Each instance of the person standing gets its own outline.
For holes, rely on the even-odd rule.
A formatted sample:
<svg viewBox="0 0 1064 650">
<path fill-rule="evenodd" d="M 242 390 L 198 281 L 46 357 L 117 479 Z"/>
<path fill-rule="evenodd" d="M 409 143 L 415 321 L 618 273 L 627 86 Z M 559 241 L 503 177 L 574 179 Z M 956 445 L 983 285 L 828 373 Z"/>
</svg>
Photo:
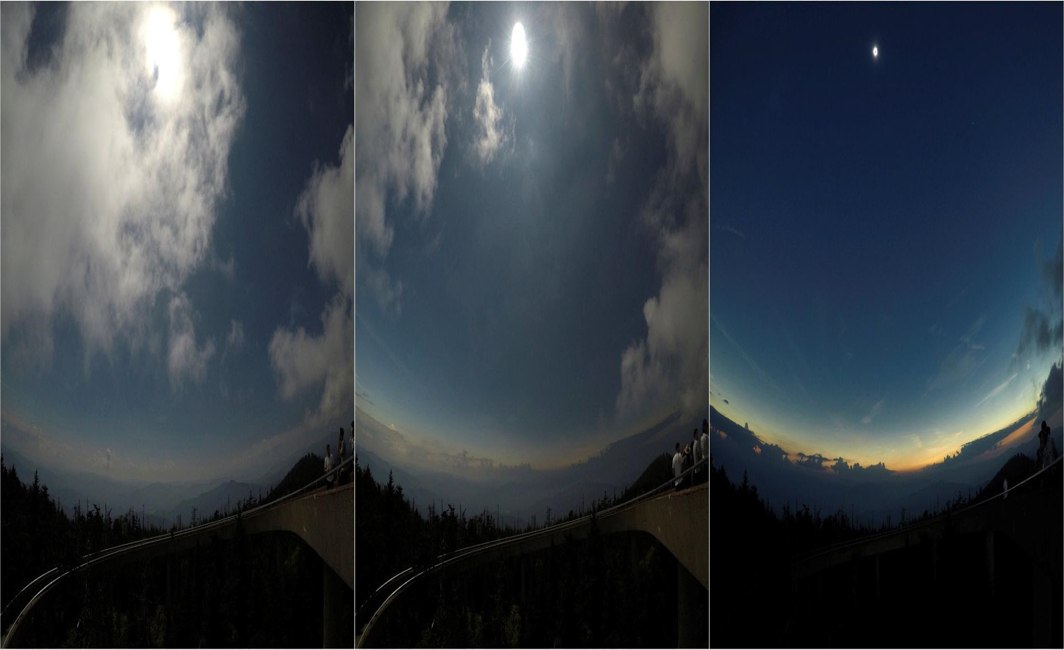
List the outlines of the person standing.
<svg viewBox="0 0 1064 650">
<path fill-rule="evenodd" d="M 703 459 L 704 459 L 708 462 L 709 457 L 708 448 L 708 443 L 709 439 L 708 432 L 708 421 L 704 418 L 702 428 L 702 434 L 700 442 L 701 442 Z"/>
<path fill-rule="evenodd" d="M 702 458 L 702 451 L 697 428 L 693 430 L 693 437 L 691 445 L 694 470 L 691 481 L 692 485 L 701 483 L 702 469 L 700 465 Z"/>
<path fill-rule="evenodd" d="M 337 449 L 337 472 L 336 481 L 338 485 L 342 482 L 344 470 L 342 468 L 345 457 L 345 449 L 344 430 L 341 426 L 339 429 L 339 435 Z"/>
<path fill-rule="evenodd" d="M 682 455 L 680 443 L 675 443 L 675 453 L 672 459 L 672 465 L 675 479 L 674 484 L 675 489 L 678 490 L 681 488 L 681 481 L 680 477 L 683 471 L 683 455 Z"/>
<path fill-rule="evenodd" d="M 330 447 L 327 443 L 324 464 L 324 472 L 326 476 L 326 486 L 331 487 L 332 478 L 331 471 L 333 467 L 333 460 Z"/>
<path fill-rule="evenodd" d="M 1040 470 L 1048 467 L 1057 456 L 1057 451 L 1054 443 L 1051 438 L 1051 431 L 1046 421 L 1043 421 L 1039 433 L 1039 447 L 1036 460 L 1036 469 Z"/>
</svg>

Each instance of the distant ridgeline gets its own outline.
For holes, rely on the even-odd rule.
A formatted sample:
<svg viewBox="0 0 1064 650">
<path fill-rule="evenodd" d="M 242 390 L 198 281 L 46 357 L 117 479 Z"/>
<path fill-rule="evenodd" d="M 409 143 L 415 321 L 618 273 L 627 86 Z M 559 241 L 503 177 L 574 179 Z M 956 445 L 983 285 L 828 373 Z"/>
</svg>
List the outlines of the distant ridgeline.
<svg viewBox="0 0 1064 650">
<path fill-rule="evenodd" d="M 162 533 L 164 531 L 146 524 L 133 509 L 114 518 L 108 507 L 96 505 L 85 513 L 75 505 L 72 518 L 68 518 L 49 494 L 48 487 L 40 483 L 35 471 L 32 484 L 23 484 L 15 467 L 7 467 L 0 455 L 0 472 L 2 476 L 0 501 L 0 552 L 7 560 L 0 565 L 0 588 L 4 605 L 24 586 L 38 576 L 59 565 L 74 566 L 82 555 L 104 548 Z"/>
<path fill-rule="evenodd" d="M 804 507 L 830 515 L 844 510 L 850 519 L 864 526 L 880 527 L 945 509 L 954 504 L 971 500 L 988 485 L 1000 487 L 1002 480 L 990 481 L 1009 456 L 1020 452 L 1030 458 L 1036 454 L 1038 442 L 1033 435 L 1006 449 L 998 448 L 1002 441 L 1015 436 L 1032 418 L 1030 414 L 1006 427 L 965 444 L 959 451 L 916 472 L 897 472 L 880 463 L 864 466 L 843 459 L 797 453 L 760 439 L 756 432 L 732 420 L 711 406 L 710 414 L 711 460 L 716 467 L 725 469 L 735 482 L 746 473 L 749 483 L 757 486 L 759 496 L 770 506 L 777 517 L 784 515 L 782 507 L 788 505 L 792 513 Z M 1054 440 L 1060 439 L 1061 427 L 1051 433 Z"/>
</svg>

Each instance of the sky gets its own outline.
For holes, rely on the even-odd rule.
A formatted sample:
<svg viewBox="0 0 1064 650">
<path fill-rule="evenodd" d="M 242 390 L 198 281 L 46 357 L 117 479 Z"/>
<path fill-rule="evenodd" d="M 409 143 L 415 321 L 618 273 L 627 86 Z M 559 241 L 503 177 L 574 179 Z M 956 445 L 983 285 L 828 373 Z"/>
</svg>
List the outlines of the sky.
<svg viewBox="0 0 1064 650">
<path fill-rule="evenodd" d="M 1060 4 L 854 4 L 823 5 L 725 4 L 711 7 L 710 64 L 710 404 L 783 449 L 905 470 L 923 466 L 1033 411 L 1051 367 L 1061 359 L 1062 160 L 1062 9 Z"/>
<path fill-rule="evenodd" d="M 246 477 L 309 451 L 308 445 L 353 419 L 353 6 L 349 4 L 2 4 L 2 187 L 2 364 L 2 447 L 52 468 L 93 472 L 116 479 L 172 481 Z"/>
<path fill-rule="evenodd" d="M 356 407 L 434 456 L 543 467 L 568 464 L 678 412 L 700 420 L 706 413 L 708 317 L 708 5 L 469 4 L 364 4 L 356 6 Z M 522 23 L 529 50 L 523 66 L 510 54 L 515 23 Z"/>
</svg>

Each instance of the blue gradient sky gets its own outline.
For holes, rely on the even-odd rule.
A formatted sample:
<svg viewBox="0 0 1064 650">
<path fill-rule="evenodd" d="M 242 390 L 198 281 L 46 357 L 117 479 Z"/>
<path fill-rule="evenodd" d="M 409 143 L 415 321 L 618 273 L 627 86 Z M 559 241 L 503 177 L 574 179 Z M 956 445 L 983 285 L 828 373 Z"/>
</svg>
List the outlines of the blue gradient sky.
<svg viewBox="0 0 1064 650">
<path fill-rule="evenodd" d="M 356 10 L 356 120 L 359 145 L 356 190 L 358 291 L 356 332 L 358 405 L 379 420 L 420 441 L 504 462 L 546 466 L 576 460 L 679 409 L 706 411 L 706 173 L 706 93 L 707 7 L 488 4 L 442 7 L 360 5 Z M 528 65 L 517 70 L 508 53 L 514 22 L 523 22 L 530 44 Z M 390 169 L 386 162 L 411 150 L 425 154 L 412 168 Z M 444 116 L 435 122 L 435 97 Z"/>
<path fill-rule="evenodd" d="M 135 3 L 127 5 L 4 6 L 3 151 L 3 444 L 32 460 L 60 468 L 92 471 L 121 479 L 172 480 L 248 476 L 291 456 L 336 427 L 349 425 L 353 410 L 352 297 L 342 275 L 330 271 L 331 256 L 353 267 L 351 164 L 346 184 L 336 177 L 353 120 L 352 4 L 189 5 L 168 7 Z M 171 29 L 153 42 L 176 42 L 171 58 L 145 67 L 145 25 L 159 17 Z M 347 231 L 330 251 L 311 247 L 316 232 Z M 173 98 L 161 90 L 179 75 L 185 82 Z M 64 133 L 64 142 L 52 142 L 49 133 Z"/>
<path fill-rule="evenodd" d="M 1062 57 L 1060 5 L 940 4 L 860 4 L 846 5 L 715 5 L 711 11 L 711 405 L 787 449 L 904 469 L 935 460 L 1033 410 L 1050 365 L 1060 359 L 1062 198 Z"/>
</svg>

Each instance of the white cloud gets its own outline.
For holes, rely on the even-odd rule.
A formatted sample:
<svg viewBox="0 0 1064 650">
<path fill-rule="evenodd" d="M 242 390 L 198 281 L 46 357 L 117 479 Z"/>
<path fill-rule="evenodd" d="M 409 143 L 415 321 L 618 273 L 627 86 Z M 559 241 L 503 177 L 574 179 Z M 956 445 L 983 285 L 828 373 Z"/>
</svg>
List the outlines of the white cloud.
<svg viewBox="0 0 1064 650">
<path fill-rule="evenodd" d="M 74 3 L 67 8 L 66 32 L 59 37 L 48 63 L 27 69 L 27 42 L 32 22 L 32 5 L 4 3 L 2 10 L 3 33 L 0 78 L 2 101 L 2 334 L 6 340 L 12 329 L 49 327 L 55 314 L 68 313 L 79 327 L 88 360 L 95 351 L 111 351 L 118 336 L 132 340 L 145 331 L 152 304 L 161 293 L 174 294 L 207 254 L 217 203 L 225 190 L 229 149 L 245 108 L 235 74 L 240 40 L 223 6 L 182 5 L 175 10 L 140 4 Z M 150 24 L 165 37 L 146 42 Z M 183 353 L 177 352 L 179 375 L 184 376 Z"/>
<path fill-rule="evenodd" d="M 231 320 L 230 329 L 226 341 L 228 349 L 235 351 L 239 350 L 244 347 L 245 337 L 242 322 L 235 320 Z"/>
<path fill-rule="evenodd" d="M 357 225 L 358 237 L 367 241 L 381 255 L 387 254 L 393 237 L 393 226 L 387 222 L 384 207 L 389 193 L 397 202 L 412 198 L 418 212 L 427 209 L 435 193 L 438 170 L 447 141 L 445 131 L 447 88 L 443 83 L 431 84 L 429 70 L 435 64 L 431 56 L 433 41 L 445 26 L 446 5 L 433 3 L 412 4 L 369 4 L 356 6 L 356 116 L 357 157 L 361 163 L 356 165 L 358 200 Z"/>
<path fill-rule="evenodd" d="M 691 55 L 707 51 L 708 35 L 707 8 L 701 5 L 659 5 L 646 8 L 651 12 L 653 47 L 649 58 L 642 64 L 638 90 L 633 102 L 636 113 L 649 115 L 663 124 L 669 136 L 667 157 L 642 212 L 642 220 L 654 237 L 658 267 L 662 277 L 660 292 L 646 301 L 643 310 L 647 329 L 646 338 L 627 347 L 622 354 L 621 373 L 622 386 L 617 401 L 618 413 L 632 415 L 660 400 L 678 401 L 686 416 L 704 412 L 708 397 L 708 276 L 707 268 L 708 216 L 708 145 L 707 82 L 704 57 Z"/>
<path fill-rule="evenodd" d="M 366 3 L 356 6 L 356 154 L 356 230 L 360 275 L 375 267 L 364 253 L 373 252 L 380 261 L 386 257 L 394 240 L 395 224 L 385 209 L 390 200 L 398 204 L 412 199 L 415 215 L 426 215 L 436 191 L 438 171 L 447 142 L 445 127 L 449 84 L 457 46 L 453 28 L 446 22 L 447 5 L 442 3 Z M 371 289 L 381 303 L 390 304 L 400 296 L 401 282 L 381 282 L 382 275 L 365 274 L 377 287 Z"/>
<path fill-rule="evenodd" d="M 354 170 L 353 129 L 349 126 L 344 136 L 340 149 L 341 162 L 339 167 L 328 165 L 316 167 L 297 203 L 296 212 L 310 236 L 310 260 L 322 281 L 337 280 L 343 293 L 349 297 L 353 295 L 354 268 L 353 261 L 354 249 Z"/>
<path fill-rule="evenodd" d="M 478 129 L 478 135 L 474 144 L 474 149 L 482 165 L 488 164 L 504 141 L 504 135 L 500 127 L 500 123 L 503 117 L 502 111 L 494 100 L 494 88 L 490 80 L 491 57 L 489 55 L 490 44 L 485 49 L 482 58 L 482 77 L 479 83 L 474 108 L 474 115 Z"/>
<path fill-rule="evenodd" d="M 275 331 L 267 348 L 282 398 L 291 399 L 303 391 L 319 385 L 323 386 L 322 396 L 316 410 L 306 415 L 312 422 L 348 421 L 354 396 L 353 376 L 354 372 L 352 303 L 338 293 L 321 314 L 323 329 L 320 335 L 314 336 L 301 327 L 293 331 L 281 328 Z"/>
<path fill-rule="evenodd" d="M 203 346 L 197 345 L 193 310 L 187 296 L 182 292 L 172 298 L 169 305 L 169 339 L 168 368 L 170 383 L 173 388 L 178 388 L 186 381 L 201 383 L 206 376 L 207 364 L 215 352 L 214 342 L 210 340 Z"/>
<path fill-rule="evenodd" d="M 307 413 L 304 421 L 310 426 L 338 421 L 345 422 L 351 416 L 354 397 L 354 367 L 352 301 L 354 286 L 354 219 L 353 183 L 354 173 L 353 128 L 348 126 L 340 147 L 340 166 L 316 167 L 298 201 L 295 211 L 310 236 L 309 263 L 315 267 L 322 283 L 338 282 L 338 290 L 321 315 L 323 327 L 320 335 L 314 336 L 301 327 L 293 331 L 282 328 L 275 330 L 268 347 L 271 364 L 277 377 L 281 396 L 290 400 L 300 392 L 322 385 L 322 393 L 317 409 Z"/>
</svg>

